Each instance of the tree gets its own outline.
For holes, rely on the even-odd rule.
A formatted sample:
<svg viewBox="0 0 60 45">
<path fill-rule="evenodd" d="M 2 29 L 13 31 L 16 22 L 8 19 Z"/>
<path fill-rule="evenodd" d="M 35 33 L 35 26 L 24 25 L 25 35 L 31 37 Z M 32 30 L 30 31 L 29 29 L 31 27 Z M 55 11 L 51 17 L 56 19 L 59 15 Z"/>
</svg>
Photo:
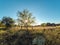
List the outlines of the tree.
<svg viewBox="0 0 60 45">
<path fill-rule="evenodd" d="M 25 25 L 29 26 L 32 25 L 35 21 L 35 17 L 33 17 L 31 13 L 27 10 L 23 10 L 22 12 L 18 11 L 18 24 L 22 26 L 27 26 Z"/>
<path fill-rule="evenodd" d="M 54 23 L 42 23 L 41 26 L 56 26 L 56 24 Z"/>
<path fill-rule="evenodd" d="M 47 26 L 47 24 L 46 23 L 42 23 L 41 26 Z"/>
<path fill-rule="evenodd" d="M 14 24 L 14 20 L 10 17 L 3 17 L 1 22 L 4 24 L 5 24 L 6 28 L 10 27 Z"/>
</svg>

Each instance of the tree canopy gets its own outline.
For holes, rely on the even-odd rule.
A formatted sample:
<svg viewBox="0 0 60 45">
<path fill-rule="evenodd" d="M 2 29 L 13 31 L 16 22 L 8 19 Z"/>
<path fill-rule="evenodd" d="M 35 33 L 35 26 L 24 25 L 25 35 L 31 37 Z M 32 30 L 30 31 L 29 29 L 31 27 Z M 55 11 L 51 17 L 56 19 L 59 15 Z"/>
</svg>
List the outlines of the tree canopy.
<svg viewBox="0 0 60 45">
<path fill-rule="evenodd" d="M 13 25 L 14 21 L 11 17 L 3 17 L 1 23 L 5 24 L 6 27 L 11 27 Z"/>
<path fill-rule="evenodd" d="M 28 26 L 31 25 L 35 22 L 35 17 L 32 16 L 32 12 L 31 14 L 28 10 L 23 10 L 22 12 L 18 11 L 18 19 L 19 25 L 25 26 L 28 25 Z"/>
</svg>

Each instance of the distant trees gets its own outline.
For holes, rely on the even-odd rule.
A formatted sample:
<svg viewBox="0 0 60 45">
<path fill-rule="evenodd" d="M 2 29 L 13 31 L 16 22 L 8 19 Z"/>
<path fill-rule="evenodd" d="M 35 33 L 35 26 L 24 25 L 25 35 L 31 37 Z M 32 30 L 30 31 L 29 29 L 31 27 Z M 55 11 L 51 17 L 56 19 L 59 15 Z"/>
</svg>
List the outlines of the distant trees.
<svg viewBox="0 0 60 45">
<path fill-rule="evenodd" d="M 20 26 L 30 26 L 35 23 L 35 17 L 32 16 L 32 13 L 31 13 L 27 10 L 26 9 L 21 12 L 19 10 L 17 15 L 18 17 L 17 21 L 19 22 L 15 23 L 16 24 L 13 23 L 16 22 L 10 17 L 3 17 L 1 21 L 0 19 L 0 28 L 1 26 L 4 27 L 4 24 L 7 28 L 12 26 L 14 24 L 15 25 L 16 27 L 17 25 L 16 26 L 17 23 L 19 27 Z M 51 23 L 42 23 L 41 26 L 60 26 L 60 22 L 59 24 Z M 40 26 L 40 25 L 39 24 L 39 26 Z"/>
<path fill-rule="evenodd" d="M 53 23 L 42 23 L 41 26 L 57 26 L 57 24 Z"/>
<path fill-rule="evenodd" d="M 10 17 L 3 17 L 1 23 L 4 24 L 5 24 L 6 28 L 10 27 L 14 24 L 14 20 Z"/>
<path fill-rule="evenodd" d="M 42 23 L 41 26 L 60 26 L 60 23 L 57 24 L 53 23 Z"/>
<path fill-rule="evenodd" d="M 20 26 L 27 26 L 25 25 L 29 26 L 32 25 L 35 21 L 35 17 L 33 17 L 31 13 L 27 10 L 23 10 L 22 12 L 18 11 L 18 22 Z"/>
<path fill-rule="evenodd" d="M 35 24 L 35 17 L 32 16 L 32 13 L 31 13 L 27 10 L 26 9 L 21 12 L 19 10 L 17 15 L 18 17 L 17 21 L 19 22 L 15 23 L 16 22 L 12 19 L 14 18 L 8 17 L 3 17 L 0 22 L 0 27 L 3 26 L 1 27 L 5 26 L 6 28 L 11 27 L 14 23 L 14 25 L 19 24 L 18 26 L 31 26 L 34 22 Z M 1 26 L 1 24 L 2 24 L 2 25 Z"/>
<path fill-rule="evenodd" d="M 42 23 L 41 26 L 46 26 L 46 23 Z"/>
</svg>

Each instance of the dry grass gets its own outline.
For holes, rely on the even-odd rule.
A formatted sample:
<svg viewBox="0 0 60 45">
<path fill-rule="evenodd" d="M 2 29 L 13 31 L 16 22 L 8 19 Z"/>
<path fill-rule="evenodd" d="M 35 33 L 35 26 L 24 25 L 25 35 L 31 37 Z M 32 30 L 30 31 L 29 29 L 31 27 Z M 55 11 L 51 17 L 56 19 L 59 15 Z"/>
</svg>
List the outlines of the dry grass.
<svg viewBox="0 0 60 45">
<path fill-rule="evenodd" d="M 19 27 L 12 27 L 11 30 L 15 30 L 16 31 L 21 29 L 26 30 L 26 29 L 31 30 L 45 30 L 43 29 L 47 30 L 51 29 L 49 30 L 60 29 L 60 26 L 48 26 L 44 27 L 40 26 L 34 26 L 32 27 L 21 27 L 23 28 Z"/>
</svg>

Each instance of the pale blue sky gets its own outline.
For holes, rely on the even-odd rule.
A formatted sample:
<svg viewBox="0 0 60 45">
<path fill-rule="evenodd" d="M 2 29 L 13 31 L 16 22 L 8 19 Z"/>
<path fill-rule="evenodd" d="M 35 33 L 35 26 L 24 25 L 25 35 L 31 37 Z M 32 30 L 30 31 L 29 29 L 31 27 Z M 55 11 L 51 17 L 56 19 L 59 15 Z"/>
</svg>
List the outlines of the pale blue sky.
<svg viewBox="0 0 60 45">
<path fill-rule="evenodd" d="M 60 23 L 60 1 L 58 0 L 0 0 L 0 19 L 4 16 L 9 16 L 15 19 L 17 19 L 17 11 L 20 10 L 18 11 L 23 11 L 24 9 L 28 9 L 32 14 L 35 18 L 36 16 L 36 21 L 38 24 L 47 22 L 56 23 Z"/>
</svg>

